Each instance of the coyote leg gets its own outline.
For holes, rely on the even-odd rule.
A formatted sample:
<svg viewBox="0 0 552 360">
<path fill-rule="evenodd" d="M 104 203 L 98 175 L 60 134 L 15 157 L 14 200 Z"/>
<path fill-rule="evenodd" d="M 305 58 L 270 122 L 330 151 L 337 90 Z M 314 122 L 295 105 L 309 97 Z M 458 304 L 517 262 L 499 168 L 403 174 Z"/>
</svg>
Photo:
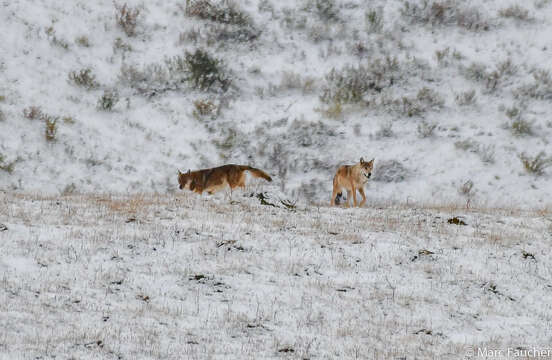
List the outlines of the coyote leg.
<svg viewBox="0 0 552 360">
<path fill-rule="evenodd" d="M 365 204 L 366 200 L 366 196 L 364 190 L 364 188 L 359 188 L 359 191 L 361 195 L 363 198 L 360 203 L 359 207 L 361 207 Z"/>
<path fill-rule="evenodd" d="M 334 185 L 333 189 L 331 201 L 330 205 L 333 206 L 335 206 L 335 199 L 337 195 L 337 187 L 335 186 Z"/>
<path fill-rule="evenodd" d="M 347 196 L 346 207 L 350 207 L 350 201 L 352 193 L 352 191 L 351 190 L 347 190 Z"/>
</svg>

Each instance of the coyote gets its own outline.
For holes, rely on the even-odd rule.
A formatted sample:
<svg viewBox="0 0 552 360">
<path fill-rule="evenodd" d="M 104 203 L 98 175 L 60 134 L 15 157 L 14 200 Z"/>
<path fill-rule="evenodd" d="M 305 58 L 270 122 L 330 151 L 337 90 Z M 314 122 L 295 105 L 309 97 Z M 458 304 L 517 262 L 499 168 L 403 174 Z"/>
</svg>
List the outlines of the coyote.
<svg viewBox="0 0 552 360">
<path fill-rule="evenodd" d="M 249 166 L 230 164 L 222 166 L 194 171 L 189 170 L 185 173 L 178 172 L 179 189 L 188 189 L 197 193 L 201 194 L 206 190 L 208 194 L 212 194 L 217 191 L 228 185 L 231 190 L 237 187 L 245 188 L 246 171 L 249 171 L 253 176 L 262 178 L 268 181 L 272 181 L 271 177 L 263 171 Z"/>
<path fill-rule="evenodd" d="M 350 199 L 352 194 L 354 206 L 357 206 L 356 190 L 358 190 L 363 198 L 360 203 L 359 207 L 363 206 L 366 200 L 366 197 L 364 191 L 364 185 L 371 176 L 372 168 L 373 170 L 374 158 L 366 163 L 361 156 L 360 162 L 354 165 L 344 165 L 339 167 L 333 179 L 333 191 L 331 201 L 331 206 L 335 205 L 336 196 L 341 194 L 344 188 L 347 192 L 347 208 L 349 205 Z"/>
</svg>

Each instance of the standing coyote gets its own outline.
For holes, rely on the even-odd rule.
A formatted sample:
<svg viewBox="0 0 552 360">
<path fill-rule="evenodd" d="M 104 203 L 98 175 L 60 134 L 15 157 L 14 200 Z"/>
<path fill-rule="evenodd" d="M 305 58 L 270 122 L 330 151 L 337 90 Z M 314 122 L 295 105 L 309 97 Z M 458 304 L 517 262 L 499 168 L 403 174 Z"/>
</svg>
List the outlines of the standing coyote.
<svg viewBox="0 0 552 360">
<path fill-rule="evenodd" d="M 363 198 L 360 203 L 359 207 L 363 206 L 366 200 L 364 189 L 365 184 L 371 176 L 371 174 L 373 167 L 374 159 L 373 159 L 366 163 L 361 156 L 360 162 L 354 165 L 344 165 L 339 167 L 333 179 L 333 191 L 331 201 L 331 206 L 335 206 L 335 201 L 337 194 L 341 195 L 343 189 L 347 190 L 347 206 L 349 206 L 351 196 L 352 194 L 354 206 L 357 206 L 356 190 L 358 190 Z"/>
<path fill-rule="evenodd" d="M 249 166 L 229 164 L 218 167 L 193 171 L 189 170 L 186 174 L 178 171 L 178 180 L 180 189 L 187 189 L 201 194 L 206 190 L 210 195 L 228 185 L 231 190 L 237 187 L 245 188 L 246 171 L 249 171 L 253 176 L 262 178 L 268 181 L 272 181 L 271 177 L 263 171 Z"/>
</svg>

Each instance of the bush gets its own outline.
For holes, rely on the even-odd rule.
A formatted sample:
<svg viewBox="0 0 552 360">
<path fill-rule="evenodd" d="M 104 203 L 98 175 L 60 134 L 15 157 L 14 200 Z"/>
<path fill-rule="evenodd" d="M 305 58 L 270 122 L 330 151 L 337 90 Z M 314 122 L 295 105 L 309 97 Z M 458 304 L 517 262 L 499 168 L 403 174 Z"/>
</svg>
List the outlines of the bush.
<svg viewBox="0 0 552 360">
<path fill-rule="evenodd" d="M 527 9 L 523 8 L 518 5 L 513 5 L 506 8 L 499 10 L 499 15 L 506 18 L 512 18 L 518 20 L 525 21 L 529 20 L 529 12 Z"/>
<path fill-rule="evenodd" d="M 114 2 L 114 6 L 116 10 L 115 18 L 117 23 L 126 34 L 127 36 L 131 37 L 136 35 L 136 29 L 138 22 L 138 17 L 141 12 L 139 8 L 133 8 L 129 7 L 125 2 L 122 6 Z"/>
<path fill-rule="evenodd" d="M 552 166 L 552 157 L 546 157 L 546 152 L 542 151 L 534 157 L 529 156 L 523 153 L 519 155 L 521 161 L 526 171 L 532 174 L 539 176 L 544 174 L 544 170 L 548 167 Z"/>
<path fill-rule="evenodd" d="M 467 67 L 461 67 L 461 72 L 468 79 L 483 83 L 490 92 L 495 91 L 501 80 L 509 76 L 513 76 L 517 72 L 518 68 L 510 59 L 504 61 L 497 64 L 495 70 L 489 70 L 486 65 L 474 62 Z"/>
<path fill-rule="evenodd" d="M 119 99 L 119 95 L 117 91 L 118 90 L 105 90 L 101 97 L 99 98 L 97 106 L 99 110 L 106 111 L 111 111 L 116 104 L 118 103 Z"/>
<path fill-rule="evenodd" d="M 188 79 L 192 84 L 193 87 L 201 90 L 209 90 L 215 85 L 224 91 L 226 91 L 231 84 L 231 80 L 225 73 L 222 60 L 213 57 L 206 52 L 198 48 L 194 53 L 190 53 L 186 52 L 184 63 L 178 64 L 179 68 L 185 69 L 188 74 Z"/>
<path fill-rule="evenodd" d="M 226 0 L 219 1 L 205 0 L 187 0 L 184 12 L 188 16 L 210 21 L 212 22 L 203 28 L 207 31 L 191 30 L 186 34 L 181 35 L 181 41 L 187 38 L 196 43 L 203 38 L 209 46 L 217 41 L 226 44 L 230 41 L 241 42 L 246 42 L 256 40 L 262 32 L 256 28 L 250 16 L 238 7 L 234 2 Z"/>
<path fill-rule="evenodd" d="M 31 106 L 29 107 L 24 109 L 23 112 L 23 116 L 28 119 L 31 120 L 40 119 L 43 114 L 43 113 L 40 108 L 41 107 L 35 106 Z"/>
<path fill-rule="evenodd" d="M 371 9 L 365 12 L 365 25 L 367 32 L 372 33 L 380 33 L 383 29 L 383 12 L 381 8 L 377 9 Z"/>
<path fill-rule="evenodd" d="M 315 79 L 307 76 L 303 77 L 298 73 L 291 71 L 283 71 L 279 86 L 281 90 L 300 90 L 304 94 L 310 93 L 314 91 L 315 83 Z"/>
<path fill-rule="evenodd" d="M 302 30 L 306 29 L 307 23 L 307 16 L 298 16 L 296 9 L 286 8 L 282 8 L 282 18 L 281 23 L 283 27 L 289 30 Z"/>
<path fill-rule="evenodd" d="M 69 74 L 69 81 L 76 85 L 84 88 L 88 90 L 94 89 L 99 87 L 99 83 L 95 80 L 95 76 L 90 68 L 84 68 L 78 71 L 71 71 Z"/>
<path fill-rule="evenodd" d="M 549 70 L 538 69 L 532 71 L 533 78 L 533 82 L 529 84 L 523 85 L 514 91 L 514 95 L 518 98 L 523 97 L 528 97 L 540 100 L 552 100 L 552 77 Z"/>
<path fill-rule="evenodd" d="M 136 89 L 139 93 L 150 96 L 153 96 L 166 91 L 173 90 L 179 90 L 185 82 L 194 88 L 201 90 L 216 90 L 227 91 L 231 84 L 231 80 L 221 60 L 210 56 L 207 52 L 199 49 L 192 53 L 187 53 L 183 56 L 177 56 L 170 58 L 166 58 L 164 62 L 159 64 L 149 64 L 141 69 L 135 66 L 123 64 L 119 78 L 122 83 Z"/>
<path fill-rule="evenodd" d="M 396 110 L 400 113 L 409 117 L 420 116 L 431 109 L 438 110 L 444 105 L 444 101 L 440 95 L 435 91 L 426 87 L 419 90 L 415 97 L 403 97 L 399 100 L 394 101 Z"/>
<path fill-rule="evenodd" d="M 207 31 L 205 36 L 207 45 L 211 45 L 217 42 L 221 42 L 222 44 L 226 44 L 230 42 L 247 42 L 256 40 L 262 32 L 251 26 L 243 27 L 239 27 L 223 24 L 214 24 L 206 27 Z"/>
<path fill-rule="evenodd" d="M 327 106 L 326 108 L 320 109 L 316 109 L 314 110 L 321 111 L 322 114 L 328 118 L 337 120 L 342 118 L 343 114 L 343 107 L 341 102 L 339 101 L 335 101 Z"/>
<path fill-rule="evenodd" d="M 471 152 L 476 154 L 480 157 L 481 161 L 485 164 L 490 164 L 494 163 L 495 153 L 495 146 L 491 144 L 492 145 L 483 145 L 477 142 L 472 140 L 467 139 L 465 140 L 458 141 L 453 145 L 458 149 Z"/>
<path fill-rule="evenodd" d="M 42 118 L 45 122 L 45 138 L 48 142 L 52 142 L 56 140 L 57 127 L 57 123 L 58 117 L 55 117 L 46 115 Z"/>
<path fill-rule="evenodd" d="M 62 119 L 65 124 L 69 124 L 71 125 L 75 123 L 76 122 L 74 117 L 67 115 L 68 116 L 64 116 Z"/>
<path fill-rule="evenodd" d="M 489 30 L 489 25 L 477 8 L 473 7 L 461 7 L 463 3 L 455 0 L 444 0 L 434 1 L 424 0 L 422 1 L 405 1 L 401 13 L 403 17 L 410 19 L 411 23 L 416 23 L 436 25 L 456 25 L 471 30 Z"/>
<path fill-rule="evenodd" d="M 16 162 L 17 161 L 10 162 L 6 162 L 4 157 L 1 153 L 0 156 L 0 170 L 4 171 L 11 174 L 14 170 Z"/>
<path fill-rule="evenodd" d="M 418 124 L 417 129 L 417 133 L 419 138 L 425 138 L 432 137 L 434 131 L 438 124 L 434 123 L 428 123 L 425 120 Z"/>
<path fill-rule="evenodd" d="M 347 66 L 340 70 L 332 69 L 325 77 L 325 83 L 322 88 L 322 94 L 320 98 L 323 103 L 329 103 L 338 101 L 342 103 L 357 103 L 362 101 L 365 95 L 369 93 L 379 93 L 385 88 L 392 86 L 394 82 L 399 68 L 398 59 L 389 57 L 383 60 L 378 59 L 367 65 L 360 65 L 357 67 Z"/>
<path fill-rule="evenodd" d="M 337 134 L 334 129 L 330 127 L 321 121 L 313 122 L 307 121 L 303 119 L 295 119 L 290 125 L 287 134 L 284 135 L 284 139 L 289 139 L 293 145 L 304 147 L 313 147 L 318 148 L 322 147 L 328 143 L 330 137 L 335 137 Z"/>
<path fill-rule="evenodd" d="M 439 108 L 443 106 L 444 102 L 443 98 L 435 91 L 427 87 L 423 87 L 423 88 L 419 90 L 416 96 L 416 100 L 424 104 L 428 108 Z"/>
<path fill-rule="evenodd" d="M 458 149 L 466 151 L 476 152 L 476 150 L 479 144 L 472 140 L 467 139 L 463 140 L 460 140 L 455 142 L 454 146 Z"/>
<path fill-rule="evenodd" d="M 503 76 L 512 76 L 516 74 L 518 70 L 518 66 L 514 64 L 510 58 L 507 59 L 497 64 L 497 69 L 496 71 L 500 74 L 501 78 Z"/>
<path fill-rule="evenodd" d="M 462 71 L 465 77 L 472 80 L 480 82 L 481 81 L 485 81 L 487 78 L 487 66 L 481 63 L 472 62 L 467 68 L 463 68 Z"/>
<path fill-rule="evenodd" d="M 54 29 L 53 26 L 50 26 L 45 29 L 45 32 L 49 40 L 52 45 L 58 46 L 66 50 L 69 48 L 69 43 L 65 40 L 57 37 Z"/>
<path fill-rule="evenodd" d="M 376 163 L 373 180 L 375 181 L 388 183 L 395 182 L 401 182 L 407 179 L 409 175 L 409 170 L 402 165 L 403 164 L 396 160 L 384 160 Z"/>
<path fill-rule="evenodd" d="M 480 145 L 477 150 L 477 153 L 484 164 L 493 164 L 495 160 L 495 146 L 491 144 L 489 145 Z"/>
<path fill-rule="evenodd" d="M 319 24 L 321 23 L 315 23 L 307 28 L 307 35 L 308 39 L 315 43 L 319 43 L 323 41 L 329 41 L 336 36 L 332 32 L 332 28 L 329 24 L 325 23 Z"/>
<path fill-rule="evenodd" d="M 90 47 L 90 43 L 88 37 L 84 35 L 76 38 L 75 41 L 79 46 L 84 47 Z"/>
<path fill-rule="evenodd" d="M 475 104 L 476 100 L 476 91 L 474 90 L 468 90 L 470 91 L 465 91 L 457 94 L 455 95 L 455 99 L 456 103 L 460 106 L 467 106 Z"/>
<path fill-rule="evenodd" d="M 523 136 L 529 136 L 534 135 L 534 133 L 532 123 L 520 117 L 519 117 L 513 121 L 510 125 L 510 129 L 514 136 L 522 137 Z"/>
<path fill-rule="evenodd" d="M 125 42 L 119 37 L 117 37 L 114 42 L 113 47 L 114 52 L 122 51 L 123 53 L 126 52 L 132 51 L 132 49 L 131 45 Z"/>
<path fill-rule="evenodd" d="M 197 100 L 193 102 L 194 106 L 193 114 L 196 119 L 198 119 L 209 116 L 213 117 L 217 115 L 218 111 L 218 107 L 210 100 Z"/>
<path fill-rule="evenodd" d="M 307 0 L 304 10 L 314 12 L 323 22 L 336 22 L 340 20 L 339 11 L 335 3 L 335 0 Z"/>
<path fill-rule="evenodd" d="M 236 4 L 228 0 L 217 2 L 209 0 L 189 0 L 186 2 L 185 15 L 192 17 L 196 17 L 204 20 L 208 20 L 224 24 L 227 24 L 243 26 L 253 26 L 250 16 L 248 15 L 238 8 Z"/>
</svg>

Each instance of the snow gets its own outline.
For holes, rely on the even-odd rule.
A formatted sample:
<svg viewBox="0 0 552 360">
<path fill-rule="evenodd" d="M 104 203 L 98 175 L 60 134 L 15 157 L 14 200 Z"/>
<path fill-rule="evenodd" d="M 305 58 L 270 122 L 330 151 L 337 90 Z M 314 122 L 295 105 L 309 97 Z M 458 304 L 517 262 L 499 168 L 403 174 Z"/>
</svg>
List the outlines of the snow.
<svg viewBox="0 0 552 360">
<path fill-rule="evenodd" d="M 17 0 L 0 3 L 0 222 L 9 228 L 0 232 L 0 358 L 326 358 L 463 358 L 471 349 L 550 348 L 551 281 L 550 256 L 552 193 L 552 166 L 539 175 L 526 172 L 519 155 L 552 154 L 551 83 L 546 77 L 552 52 L 552 1 L 447 1 L 451 9 L 477 9 L 488 30 L 474 30 L 451 23 L 422 23 L 401 15 L 405 1 L 313 0 L 246 0 L 235 4 L 249 15 L 260 34 L 254 41 L 215 40 L 221 24 L 185 15 L 185 1 L 128 1 L 128 7 L 140 9 L 135 36 L 128 36 L 116 22 L 113 1 Z M 229 91 L 201 91 L 184 82 L 146 92 L 122 80 L 123 65 L 142 71 L 200 48 L 222 61 L 233 83 Z M 391 86 L 366 93 L 358 103 L 343 103 L 340 112 L 321 99 L 329 71 L 372 64 L 387 58 L 396 58 L 399 65 Z M 178 189 L 177 171 L 218 166 L 227 163 L 247 164 L 263 169 L 275 179 L 270 185 L 250 178 L 247 190 L 201 197 Z M 336 167 L 360 160 L 376 158 L 372 180 L 366 185 L 367 203 L 364 209 L 328 208 Z M 402 107 L 425 87 L 435 91 L 444 103 L 411 116 Z M 28 119 L 23 112 L 34 105 L 56 121 L 55 142 L 45 139 L 45 119 Z M 69 81 L 70 72 L 90 68 L 100 86 L 91 90 Z M 533 133 L 514 135 L 507 111 L 517 107 Z M 110 112 L 98 109 L 98 100 L 106 90 L 117 90 L 120 99 Z M 382 31 L 368 32 L 364 13 L 376 9 L 383 17 Z M 514 4 L 528 10 L 528 19 L 506 18 L 499 11 Z M 316 12 L 316 4 L 334 4 L 339 20 L 324 20 Z M 469 72 L 472 63 L 484 67 L 486 77 L 499 76 L 495 87 Z M 195 101 L 213 102 L 217 109 L 213 114 L 197 115 Z M 394 183 L 382 180 L 386 164 L 400 164 Z M 475 90 L 474 104 L 458 105 L 456 95 Z M 417 128 L 424 123 L 436 125 L 432 135 L 421 139 Z M 262 206 L 254 195 L 262 191 L 279 207 Z M 521 87 L 536 84 L 541 96 L 531 96 Z M 391 136 L 381 136 L 380 128 L 391 123 Z M 279 200 L 297 204 L 297 210 L 287 210 Z M 457 215 L 466 227 L 446 222 Z M 470 192 L 461 191 L 472 181 Z"/>
<path fill-rule="evenodd" d="M 175 196 L 141 194 L 133 195 L 81 195 L 50 197 L 1 193 L 0 221 L 9 229 L 0 233 L 2 247 L 0 305 L 0 324 L 4 330 L 0 343 L 2 358 L 57 357 L 102 358 L 406 358 L 463 358 L 470 348 L 506 349 L 519 346 L 543 349 L 549 346 L 552 297 L 549 260 L 552 224 L 549 210 L 529 211 L 491 209 L 469 210 L 453 207 L 424 207 L 375 204 L 363 209 L 298 206 L 295 210 L 261 205 L 257 198 L 235 192 L 230 201 L 228 193 L 202 198 L 189 193 Z M 468 225 L 448 224 L 448 218 L 459 217 Z"/>
<path fill-rule="evenodd" d="M 205 40 L 214 23 L 186 16 L 180 1 L 128 3 L 141 9 L 135 38 L 127 36 L 115 22 L 115 9 L 111 1 L 71 4 L 61 1 L 22 1 L 2 3 L 0 29 L 5 36 L 0 46 L 1 110 L 6 117 L 0 124 L 0 151 L 5 163 L 15 162 L 12 173 L 1 172 L 0 183 L 4 189 L 43 192 L 148 191 L 164 192 L 176 190 L 175 170 L 215 166 L 226 162 L 249 163 L 274 174 L 278 171 L 266 157 L 277 143 L 281 130 L 271 125 L 282 119 L 321 122 L 342 135 L 328 140 L 326 146 L 305 149 L 299 143 L 283 142 L 289 157 L 284 165 L 289 167 L 282 180 L 288 184 L 287 193 L 300 200 L 306 197 L 301 186 L 317 180 L 316 194 L 307 198 L 310 202 L 328 201 L 333 172 L 340 163 L 352 163 L 362 155 L 379 161 L 398 160 L 411 171 L 412 176 L 401 183 L 378 183 L 371 186 L 378 199 L 464 201 L 457 194 L 459 184 L 472 179 L 477 193 L 474 199 L 484 205 L 528 207 L 547 205 L 552 194 L 549 172 L 542 176 L 527 175 L 518 156 L 523 152 L 533 156 L 544 150 L 550 157 L 550 101 L 515 97 L 515 89 L 532 81 L 532 69 L 546 69 L 552 48 L 549 37 L 551 8 L 549 3 L 518 4 L 529 11 L 529 20 L 509 19 L 498 14 L 506 5 L 499 1 L 454 3 L 459 9 L 477 5 L 490 30 L 474 31 L 454 25 L 418 25 L 400 14 L 403 2 L 334 2 L 342 22 L 326 23 L 319 31 L 329 31 L 335 39 L 313 42 L 308 35 L 311 28 L 322 25 L 310 1 L 267 3 L 274 9 L 266 11 L 267 2 L 249 1 L 241 5 L 261 32 L 260 38 L 250 42 L 214 42 L 183 40 L 181 35 L 195 28 Z M 413 119 L 387 109 L 345 105 L 340 121 L 328 118 L 319 110 L 327 107 L 318 99 L 328 71 L 388 56 L 425 62 L 430 68 L 407 75 L 407 83 L 393 90 L 394 97 L 413 96 L 424 86 L 437 90 L 445 101 L 442 110 L 431 110 Z M 226 95 L 203 93 L 185 87 L 146 98 L 118 80 L 122 64 L 144 67 L 201 47 L 222 59 L 233 75 L 235 89 Z M 484 82 L 464 78 L 461 70 L 473 63 L 483 64 L 490 71 L 509 58 L 517 69 L 513 75 L 502 77 L 496 91 L 489 91 Z M 525 119 L 533 122 L 535 136 L 515 137 L 506 127 L 504 109 L 520 105 Z M 226 98 L 211 132 L 193 115 L 194 101 L 204 99 L 220 100 Z M 23 109 L 38 105 L 46 115 L 58 116 L 56 142 L 46 142 L 43 123 L 23 118 Z M 81 89 L 68 81 L 68 72 L 90 67 L 101 87 L 94 90 Z M 468 139 L 494 148 L 494 163 L 483 163 L 477 154 L 454 147 L 455 142 Z M 280 87 L 285 71 L 314 79 L 312 92 Z M 111 112 L 97 110 L 97 102 L 104 89 L 118 88 L 121 99 Z M 364 11 L 381 8 L 383 27 L 382 33 L 365 32 Z M 476 104 L 462 108 L 454 102 L 455 94 L 472 89 L 476 91 Z M 229 148 L 220 150 L 216 144 L 230 127 L 243 135 Z M 419 139 L 415 130 L 423 119 L 438 126 L 431 138 Z M 373 135 L 385 121 L 392 121 L 394 137 L 374 139 Z M 350 50 L 356 42 L 365 44 L 369 51 L 361 58 L 354 56 Z M 306 19 L 306 28 L 286 25 L 285 17 L 295 22 Z M 435 51 L 450 50 L 442 65 L 437 61 Z M 75 39 L 85 35 L 91 46 L 80 46 Z M 116 41 L 130 45 L 131 51 L 117 50 Z M 256 136 L 259 126 L 265 130 L 267 137 Z M 64 116 L 73 117 L 74 124 L 62 122 Z M 246 136 L 248 145 L 238 146 Z M 305 162 L 300 169 L 289 166 Z M 453 59 L 453 51 L 461 55 Z"/>
</svg>

